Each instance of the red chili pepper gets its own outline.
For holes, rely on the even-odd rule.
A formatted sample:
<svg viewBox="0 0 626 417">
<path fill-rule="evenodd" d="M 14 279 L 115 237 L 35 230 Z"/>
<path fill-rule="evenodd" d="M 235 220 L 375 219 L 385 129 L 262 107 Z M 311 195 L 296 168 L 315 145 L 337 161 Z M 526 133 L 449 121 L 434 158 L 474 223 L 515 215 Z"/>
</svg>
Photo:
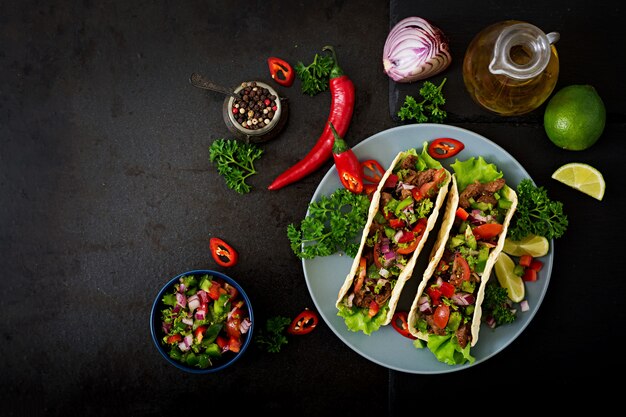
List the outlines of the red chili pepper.
<svg viewBox="0 0 626 417">
<path fill-rule="evenodd" d="M 437 159 L 443 159 L 451 157 L 461 152 L 464 148 L 464 144 L 456 139 L 448 138 L 439 138 L 434 140 L 429 144 L 428 148 L 428 152 L 431 157 Z"/>
<path fill-rule="evenodd" d="M 332 100 L 328 120 L 322 133 L 315 145 L 304 158 L 279 175 L 268 187 L 269 190 L 277 190 L 301 179 L 320 168 L 331 156 L 334 142 L 334 138 L 329 124 L 332 123 L 340 137 L 345 136 L 353 114 L 355 97 L 355 89 L 354 84 L 349 77 L 345 75 L 338 65 L 335 52 L 333 46 L 324 46 L 323 51 L 331 50 L 334 60 L 334 66 L 331 71 L 329 84 Z"/>
<path fill-rule="evenodd" d="M 210 239 L 210 247 L 212 256 L 215 261 L 220 265 L 224 267 L 229 267 L 233 266 L 237 263 L 238 257 L 238 253 L 227 243 L 219 238 L 215 237 Z"/>
<path fill-rule="evenodd" d="M 329 123 L 334 136 L 333 156 L 339 177 L 344 187 L 353 193 L 360 194 L 363 190 L 362 170 L 358 159 L 351 148 L 347 144 L 344 139 L 339 136 L 332 123 Z"/>
<path fill-rule="evenodd" d="M 282 86 L 289 87 L 293 84 L 295 77 L 295 73 L 293 69 L 290 64 L 282 59 L 275 57 L 270 57 L 267 61 L 272 79 Z"/>
<path fill-rule="evenodd" d="M 292 335 L 304 335 L 309 333 L 314 330 L 317 325 L 319 321 L 319 317 L 316 312 L 306 309 L 294 318 L 294 319 L 288 328 L 287 332 Z"/>
<path fill-rule="evenodd" d="M 375 184 L 379 183 L 384 175 L 385 171 L 379 162 L 375 160 L 372 159 L 361 162 L 363 173 L 363 179 Z M 371 176 L 367 174 L 368 171 L 372 172 Z"/>
<path fill-rule="evenodd" d="M 411 334 L 408 328 L 408 313 L 405 311 L 396 311 L 393 316 L 391 323 L 394 329 L 403 336 L 414 340 L 417 338 Z"/>
</svg>

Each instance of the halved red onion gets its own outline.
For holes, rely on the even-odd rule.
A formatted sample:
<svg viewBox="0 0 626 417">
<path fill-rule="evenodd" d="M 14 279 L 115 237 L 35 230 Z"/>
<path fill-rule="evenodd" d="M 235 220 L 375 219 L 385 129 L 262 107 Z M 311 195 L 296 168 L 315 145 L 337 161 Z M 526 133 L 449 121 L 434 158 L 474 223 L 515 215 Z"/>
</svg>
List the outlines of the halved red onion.
<svg viewBox="0 0 626 417">
<path fill-rule="evenodd" d="M 425 19 L 412 16 L 404 19 L 397 23 L 390 31 L 384 45 L 383 56 L 383 64 L 384 72 L 393 80 L 400 83 L 408 83 L 432 77 L 446 69 L 451 63 L 451 55 L 447 38 L 441 30 Z"/>
</svg>

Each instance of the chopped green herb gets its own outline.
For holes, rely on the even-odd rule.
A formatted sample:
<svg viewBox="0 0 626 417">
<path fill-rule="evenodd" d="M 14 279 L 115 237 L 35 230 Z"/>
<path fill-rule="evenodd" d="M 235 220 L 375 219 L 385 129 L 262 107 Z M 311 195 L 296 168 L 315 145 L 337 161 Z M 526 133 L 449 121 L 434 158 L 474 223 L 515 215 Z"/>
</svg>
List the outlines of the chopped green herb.
<svg viewBox="0 0 626 417">
<path fill-rule="evenodd" d="M 254 166 L 254 161 L 261 157 L 263 150 L 254 144 L 233 140 L 217 139 L 211 145 L 209 149 L 210 153 L 210 161 L 216 165 L 219 174 L 223 176 L 228 187 L 241 194 L 247 193 L 251 191 L 251 186 L 246 183 L 247 178 L 257 173 Z"/>
<path fill-rule="evenodd" d="M 562 203 L 557 201 L 553 201 L 548 197 L 546 188 L 540 187 L 536 187 L 530 179 L 524 179 L 517 185 L 518 201 L 517 208 L 513 216 L 507 235 L 511 240 L 518 241 L 531 234 L 542 236 L 549 240 L 561 237 L 565 232 L 568 226 L 568 219 L 563 210 Z"/>
<path fill-rule="evenodd" d="M 398 117 L 403 121 L 414 121 L 418 123 L 443 123 L 447 116 L 447 112 L 439 107 L 444 105 L 446 101 L 441 90 L 447 79 L 445 77 L 439 87 L 429 81 L 425 81 L 419 92 L 422 98 L 422 102 L 418 102 L 413 96 L 406 96 L 405 101 L 398 113 Z"/>
<path fill-rule="evenodd" d="M 316 54 L 312 63 L 306 66 L 301 62 L 298 62 L 294 68 L 297 76 L 301 82 L 301 88 L 303 93 L 312 96 L 329 89 L 329 79 L 330 73 L 333 67 L 334 61 L 331 56 Z"/>
<path fill-rule="evenodd" d="M 285 331 L 286 327 L 291 323 L 291 319 L 281 316 L 275 316 L 275 317 L 268 319 L 264 328 L 260 329 L 255 339 L 257 344 L 263 349 L 271 353 L 276 353 L 280 352 L 282 345 L 287 344 L 288 340 Z"/>
<path fill-rule="evenodd" d="M 360 243 L 355 240 L 365 226 L 370 200 L 366 195 L 353 193 L 343 188 L 337 190 L 329 196 L 322 196 L 320 200 L 309 204 L 308 214 L 301 222 L 299 230 L 294 224 L 288 224 L 287 233 L 294 254 L 302 259 L 310 259 L 320 256 L 329 256 L 342 249 L 349 257 L 355 257 Z"/>
<path fill-rule="evenodd" d="M 510 323 L 516 320 L 516 315 L 508 303 L 508 290 L 505 288 L 495 284 L 490 284 L 485 287 L 485 295 L 482 307 L 485 313 L 485 317 L 493 317 L 497 326 Z"/>
</svg>

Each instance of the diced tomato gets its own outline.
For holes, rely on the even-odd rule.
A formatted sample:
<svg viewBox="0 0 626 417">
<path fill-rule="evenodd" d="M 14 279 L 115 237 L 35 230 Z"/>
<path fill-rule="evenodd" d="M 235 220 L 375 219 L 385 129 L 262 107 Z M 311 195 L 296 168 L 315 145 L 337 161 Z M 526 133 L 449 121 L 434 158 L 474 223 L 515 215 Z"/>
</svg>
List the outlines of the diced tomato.
<svg viewBox="0 0 626 417">
<path fill-rule="evenodd" d="M 414 200 L 417 201 L 421 200 L 424 196 L 420 193 L 420 189 L 416 187 L 411 189 L 411 192 Z"/>
<path fill-rule="evenodd" d="M 380 243 L 381 242 L 377 241 L 374 246 L 373 254 L 374 262 L 377 268 L 382 268 L 383 266 L 380 259 L 382 254 L 380 250 Z"/>
<path fill-rule="evenodd" d="M 393 328 L 399 333 L 403 336 L 414 340 L 417 338 L 411 334 L 408 328 L 408 313 L 405 311 L 396 311 L 393 316 L 391 323 Z"/>
<path fill-rule="evenodd" d="M 427 293 L 431 299 L 431 303 L 434 307 L 435 306 L 441 303 L 440 298 L 442 294 L 440 288 L 432 286 L 431 286 L 427 289 Z"/>
<path fill-rule="evenodd" d="M 412 253 L 416 249 L 418 245 L 421 240 L 423 233 L 426 228 L 427 222 L 427 218 L 421 218 L 413 228 L 411 232 L 412 232 L 415 239 L 406 247 L 402 248 L 398 248 L 396 251 L 397 254 L 407 254 Z"/>
<path fill-rule="evenodd" d="M 211 285 L 208 292 L 209 297 L 214 300 L 217 300 L 221 294 L 225 292 L 225 290 L 216 280 L 212 280 L 214 281 L 211 281 Z"/>
<path fill-rule="evenodd" d="M 443 329 L 447 324 L 449 319 L 450 311 L 449 307 L 445 304 L 440 304 L 436 309 L 433 315 L 433 319 L 434 323 L 438 328 Z"/>
<path fill-rule="evenodd" d="M 232 302 L 237 296 L 238 295 L 238 291 L 236 287 L 233 286 L 228 283 L 224 283 L 223 288 L 225 289 L 229 296 L 229 300 Z"/>
<path fill-rule="evenodd" d="M 239 337 L 231 337 L 228 342 L 228 349 L 233 352 L 239 352 L 241 347 L 241 342 Z"/>
<path fill-rule="evenodd" d="M 398 181 L 398 176 L 395 174 L 390 174 L 386 180 L 384 184 L 384 188 L 395 188 L 396 185 Z"/>
<path fill-rule="evenodd" d="M 225 337 L 221 336 L 223 335 L 218 335 L 216 338 L 216 344 L 223 350 L 228 350 L 228 342 Z"/>
<path fill-rule="evenodd" d="M 497 236 L 501 233 L 503 229 L 503 225 L 496 223 L 487 223 L 474 228 L 472 231 L 477 240 L 489 240 Z"/>
<path fill-rule="evenodd" d="M 455 287 L 451 284 L 445 281 L 441 283 L 440 288 L 441 292 L 445 297 L 450 298 L 454 295 L 455 291 Z"/>
<path fill-rule="evenodd" d="M 456 211 L 456 217 L 457 217 L 463 221 L 464 221 L 469 217 L 469 213 L 464 209 L 462 207 L 458 207 Z"/>
<path fill-rule="evenodd" d="M 535 259 L 533 259 L 529 266 L 529 268 L 537 272 L 541 271 L 541 270 L 543 267 L 543 262 L 539 260 Z"/>
<path fill-rule="evenodd" d="M 354 292 L 357 293 L 361 290 L 364 280 L 366 276 L 367 265 L 366 264 L 366 259 L 365 257 L 361 257 L 359 264 L 358 275 L 357 280 L 354 287 Z"/>
<path fill-rule="evenodd" d="M 446 175 L 444 168 L 439 168 L 441 169 L 437 170 L 434 176 L 433 181 L 425 183 L 420 187 L 419 192 L 422 197 L 432 197 L 436 193 L 440 186 L 444 182 Z"/>
<path fill-rule="evenodd" d="M 398 240 L 398 243 L 406 243 L 414 240 L 415 239 L 415 235 L 414 232 L 410 231 L 411 232 L 404 231 L 402 235 Z"/>
<path fill-rule="evenodd" d="M 205 333 L 207 329 L 207 326 L 202 325 L 204 326 L 199 326 L 194 332 L 194 336 L 197 341 L 197 343 L 201 343 Z"/>
<path fill-rule="evenodd" d="M 395 229 L 400 229 L 404 227 L 405 226 L 405 222 L 403 220 L 395 218 L 391 218 L 393 219 L 389 219 L 389 226 Z"/>
<path fill-rule="evenodd" d="M 239 338 L 241 334 L 239 327 L 240 327 L 241 321 L 239 318 L 235 318 L 234 316 L 231 316 L 231 318 L 227 320 L 225 329 L 228 336 L 232 338 L 235 337 Z"/>
<path fill-rule="evenodd" d="M 533 257 L 530 255 L 526 254 L 519 257 L 519 265 L 523 266 L 525 268 L 529 267 L 531 264 L 533 260 Z"/>
<path fill-rule="evenodd" d="M 168 337 L 166 341 L 167 341 L 168 344 L 172 344 L 177 343 L 183 340 L 183 338 L 181 334 L 176 334 Z"/>
<path fill-rule="evenodd" d="M 523 281 L 525 281 L 532 282 L 537 281 L 537 271 L 534 270 L 530 268 L 526 268 L 522 277 Z"/>
<path fill-rule="evenodd" d="M 375 301 L 372 301 L 369 306 L 369 310 L 368 314 L 371 319 L 373 317 L 379 312 L 380 308 L 379 304 Z"/>
<path fill-rule="evenodd" d="M 463 281 L 467 281 L 470 279 L 471 271 L 468 262 L 459 252 L 455 253 L 452 274 L 453 275 L 459 278 Z"/>
</svg>

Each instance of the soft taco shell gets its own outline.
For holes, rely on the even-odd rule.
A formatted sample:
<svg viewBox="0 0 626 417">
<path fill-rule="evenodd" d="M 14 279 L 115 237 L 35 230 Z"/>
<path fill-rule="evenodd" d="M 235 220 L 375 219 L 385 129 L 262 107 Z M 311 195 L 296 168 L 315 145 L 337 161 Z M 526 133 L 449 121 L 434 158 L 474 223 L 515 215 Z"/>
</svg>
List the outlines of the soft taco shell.
<svg viewBox="0 0 626 417">
<path fill-rule="evenodd" d="M 407 319 L 409 332 L 420 339 L 428 341 L 428 333 L 420 332 L 414 325 L 417 321 L 419 310 L 419 300 L 442 257 L 453 226 L 459 202 L 459 192 L 455 174 L 452 174 L 452 181 L 445 210 L 443 216 L 442 224 L 436 241 L 431 252 L 431 258 L 419 286 Z M 518 200 L 517 195 L 511 187 L 506 186 L 508 193 L 506 197 L 512 202 L 503 222 L 503 229 L 499 236 L 496 246 L 491 250 L 481 277 L 481 281 L 476 294 L 476 301 L 471 323 L 472 347 L 477 343 L 482 315 L 481 305 L 484 298 L 485 288 L 496 260 L 504 245 L 509 224 L 517 206 Z"/>
<path fill-rule="evenodd" d="M 398 302 L 404 285 L 411 277 L 417 259 L 428 238 L 429 233 L 433 228 L 435 224 L 449 188 L 451 175 L 449 171 L 444 168 L 446 175 L 446 179 L 439 190 L 431 213 L 428 218 L 427 224 L 422 237 L 406 266 L 398 277 L 390 298 L 388 302 L 389 308 L 387 316 L 382 325 L 386 325 L 390 323 Z M 339 292 L 335 307 L 339 308 L 343 299 L 348 293 L 352 285 L 372 223 L 379 208 L 382 189 L 387 179 L 392 173 L 395 166 L 403 157 L 406 151 L 398 153 L 383 176 L 372 198 L 368 214 L 368 218 L 364 227 L 359 248 L 349 272 Z"/>
</svg>

